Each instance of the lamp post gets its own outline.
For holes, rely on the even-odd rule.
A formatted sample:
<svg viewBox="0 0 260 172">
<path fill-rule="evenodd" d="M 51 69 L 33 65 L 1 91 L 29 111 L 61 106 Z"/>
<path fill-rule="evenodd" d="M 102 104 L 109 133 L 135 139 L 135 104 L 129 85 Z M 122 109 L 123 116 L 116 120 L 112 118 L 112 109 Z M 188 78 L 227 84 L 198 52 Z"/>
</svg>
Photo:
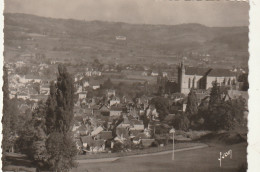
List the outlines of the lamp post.
<svg viewBox="0 0 260 172">
<path fill-rule="evenodd" d="M 174 160 L 174 137 L 175 131 L 173 127 L 170 131 L 171 134 L 172 132 L 173 136 L 172 135 L 173 143 L 173 149 L 172 156 L 172 160 Z"/>
</svg>

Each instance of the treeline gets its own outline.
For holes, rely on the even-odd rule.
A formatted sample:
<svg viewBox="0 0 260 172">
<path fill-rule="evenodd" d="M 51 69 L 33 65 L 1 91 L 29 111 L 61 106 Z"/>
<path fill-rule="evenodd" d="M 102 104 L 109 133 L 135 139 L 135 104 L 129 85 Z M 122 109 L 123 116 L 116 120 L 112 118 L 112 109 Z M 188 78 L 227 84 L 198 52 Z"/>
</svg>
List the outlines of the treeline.
<svg viewBox="0 0 260 172">
<path fill-rule="evenodd" d="M 194 89 L 192 89 L 188 95 L 187 100 L 186 111 L 182 112 L 182 103 L 171 105 L 167 99 L 162 97 L 158 97 L 151 99 L 153 100 L 149 103 L 154 105 L 159 115 L 159 119 L 161 122 L 165 122 L 172 126 L 176 129 L 187 131 L 190 129 L 197 130 L 211 130 L 215 131 L 220 130 L 232 130 L 237 125 L 246 126 L 247 122 L 245 115 L 247 111 L 246 104 L 246 100 L 241 97 L 231 99 L 227 93 L 227 90 L 218 85 L 214 81 L 211 91 L 210 95 L 206 97 L 199 103 Z M 164 121 L 165 117 L 171 113 L 175 114 L 173 119 L 170 121 Z"/>
<path fill-rule="evenodd" d="M 77 153 L 77 149 L 72 137 L 71 130 L 73 118 L 73 110 L 74 104 L 73 99 L 74 91 L 72 78 L 67 71 L 66 67 L 59 65 L 58 68 L 58 76 L 57 81 L 50 84 L 50 94 L 46 102 L 39 102 L 37 108 L 32 112 L 32 116 L 17 133 L 14 144 L 17 152 L 23 153 L 27 155 L 29 159 L 33 161 L 37 168 L 42 169 L 56 171 L 67 171 L 76 165 L 74 158 Z M 10 123 L 16 120 L 10 119 L 7 120 L 6 109 L 4 112 L 4 121 L 5 123 L 4 128 L 5 138 L 3 139 L 3 143 L 7 142 L 13 130 Z M 6 84 L 3 88 L 5 93 L 8 93 L 7 88 Z M 8 108 L 8 103 L 5 103 L 4 107 Z M 3 154 L 9 150 L 4 149 Z M 4 83 L 8 83 L 5 79 Z"/>
</svg>

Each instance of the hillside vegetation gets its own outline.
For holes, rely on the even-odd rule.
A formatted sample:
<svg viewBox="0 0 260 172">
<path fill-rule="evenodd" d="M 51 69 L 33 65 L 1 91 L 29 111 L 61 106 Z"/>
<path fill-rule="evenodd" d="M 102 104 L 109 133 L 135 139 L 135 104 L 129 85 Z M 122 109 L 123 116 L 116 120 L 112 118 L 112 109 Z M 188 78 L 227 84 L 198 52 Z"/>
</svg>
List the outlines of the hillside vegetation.
<svg viewBox="0 0 260 172">
<path fill-rule="evenodd" d="M 196 65 L 201 59 L 203 54 L 210 54 L 209 64 L 214 65 L 247 65 L 248 55 L 248 27 L 208 27 L 198 24 L 166 25 L 152 25 L 130 24 L 118 22 L 90 21 L 84 21 L 68 19 L 58 19 L 48 18 L 25 14 L 6 13 L 4 21 L 5 25 L 4 29 L 5 37 L 5 60 L 16 60 L 21 58 L 21 54 L 28 53 L 45 53 L 47 58 L 80 63 L 86 61 L 97 58 L 105 63 L 145 63 L 149 64 L 155 62 L 159 59 L 161 63 L 175 63 L 180 61 L 180 56 L 187 56 L 190 64 Z M 127 40 L 117 40 L 115 36 L 123 36 Z"/>
</svg>

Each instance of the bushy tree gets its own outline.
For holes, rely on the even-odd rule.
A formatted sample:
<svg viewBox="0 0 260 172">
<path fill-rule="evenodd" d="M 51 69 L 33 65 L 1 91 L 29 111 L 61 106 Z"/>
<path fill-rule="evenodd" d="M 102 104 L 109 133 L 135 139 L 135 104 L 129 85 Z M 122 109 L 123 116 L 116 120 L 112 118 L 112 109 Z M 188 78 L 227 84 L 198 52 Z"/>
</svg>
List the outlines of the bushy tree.
<svg viewBox="0 0 260 172">
<path fill-rule="evenodd" d="M 226 130 L 230 130 L 233 129 L 236 123 L 241 124 L 242 121 L 243 123 L 245 107 L 245 102 L 244 100 L 240 98 L 236 99 L 228 99 L 230 100 L 221 99 L 221 96 L 220 87 L 216 85 L 216 83 L 215 82 L 211 91 L 209 104 L 208 107 L 208 111 L 207 109 L 206 113 L 204 109 L 205 126 L 207 129 L 216 130 L 222 129 Z"/>
<path fill-rule="evenodd" d="M 188 131 L 190 127 L 190 122 L 186 114 L 184 112 L 183 114 L 179 113 L 177 114 L 176 114 L 174 118 L 172 124 L 173 122 L 173 127 L 176 129 L 186 131 Z"/>
<path fill-rule="evenodd" d="M 48 154 L 50 155 L 48 159 L 48 163 L 50 170 L 61 172 L 63 171 L 67 171 L 76 165 L 74 161 L 74 157 L 75 157 L 77 153 L 77 149 L 75 143 L 74 143 L 72 138 L 69 134 L 69 133 L 56 132 L 52 132 L 49 136 L 48 139 L 46 143 Z"/>
<path fill-rule="evenodd" d="M 151 104 L 155 106 L 156 110 L 157 111 L 159 115 L 159 119 L 162 121 L 169 113 L 168 109 L 169 105 L 169 103 L 167 99 L 162 97 L 156 97 L 152 99 L 150 103 Z"/>
<path fill-rule="evenodd" d="M 20 132 L 20 136 L 16 143 L 22 153 L 27 154 L 28 157 L 36 162 L 38 166 L 43 166 L 46 161 L 47 161 L 48 157 L 48 155 L 45 144 L 47 137 L 46 132 L 45 119 L 46 111 L 46 107 L 45 103 L 41 101 L 41 102 L 38 103 L 38 107 L 34 110 L 32 115 L 32 119 L 25 124 L 23 128 Z"/>
</svg>

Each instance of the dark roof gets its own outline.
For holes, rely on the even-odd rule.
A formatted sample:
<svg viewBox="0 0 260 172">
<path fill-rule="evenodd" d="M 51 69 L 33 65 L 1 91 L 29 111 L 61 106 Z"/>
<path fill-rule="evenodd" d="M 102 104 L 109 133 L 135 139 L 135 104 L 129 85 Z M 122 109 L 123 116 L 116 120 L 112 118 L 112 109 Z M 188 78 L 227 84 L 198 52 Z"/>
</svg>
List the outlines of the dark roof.
<svg viewBox="0 0 260 172">
<path fill-rule="evenodd" d="M 130 130 L 130 133 L 131 135 L 136 137 L 136 136 L 143 131 L 140 130 Z"/>
<path fill-rule="evenodd" d="M 132 124 L 130 125 L 143 125 L 143 121 L 135 119 L 131 119 L 130 123 Z"/>
<path fill-rule="evenodd" d="M 81 139 L 82 143 L 93 144 L 94 142 L 93 138 L 90 136 L 85 136 L 81 137 Z"/>
<path fill-rule="evenodd" d="M 221 77 L 221 76 L 225 77 L 236 76 L 235 74 L 228 69 L 213 69 L 209 74 L 208 76 L 212 76 Z"/>
<path fill-rule="evenodd" d="M 87 131 L 87 127 L 84 125 L 82 125 L 76 130 L 81 131 Z"/>
<path fill-rule="evenodd" d="M 110 107 L 110 111 L 122 111 L 122 107 L 112 106 Z"/>
<path fill-rule="evenodd" d="M 155 139 L 142 139 L 142 145 L 146 147 L 148 147 L 152 145 L 153 143 L 154 141 L 155 143 Z"/>
<path fill-rule="evenodd" d="M 188 75 L 197 75 L 202 76 L 206 75 L 211 76 L 220 77 L 224 76 L 223 77 L 227 76 L 225 77 L 231 76 L 235 76 L 235 74 L 233 73 L 228 69 L 215 68 L 215 69 L 210 68 L 206 68 L 190 67 L 186 67 L 185 70 L 185 74 Z"/>
<path fill-rule="evenodd" d="M 185 74 L 188 75 L 198 75 L 203 76 L 212 69 L 208 68 L 204 68 L 192 67 L 186 67 L 185 70 Z"/>
<path fill-rule="evenodd" d="M 102 139 L 98 140 L 94 140 L 94 146 L 96 147 L 100 147 L 106 142 Z"/>
<path fill-rule="evenodd" d="M 112 133 L 112 131 L 102 131 L 100 134 L 100 139 L 108 140 L 113 138 Z"/>
</svg>

